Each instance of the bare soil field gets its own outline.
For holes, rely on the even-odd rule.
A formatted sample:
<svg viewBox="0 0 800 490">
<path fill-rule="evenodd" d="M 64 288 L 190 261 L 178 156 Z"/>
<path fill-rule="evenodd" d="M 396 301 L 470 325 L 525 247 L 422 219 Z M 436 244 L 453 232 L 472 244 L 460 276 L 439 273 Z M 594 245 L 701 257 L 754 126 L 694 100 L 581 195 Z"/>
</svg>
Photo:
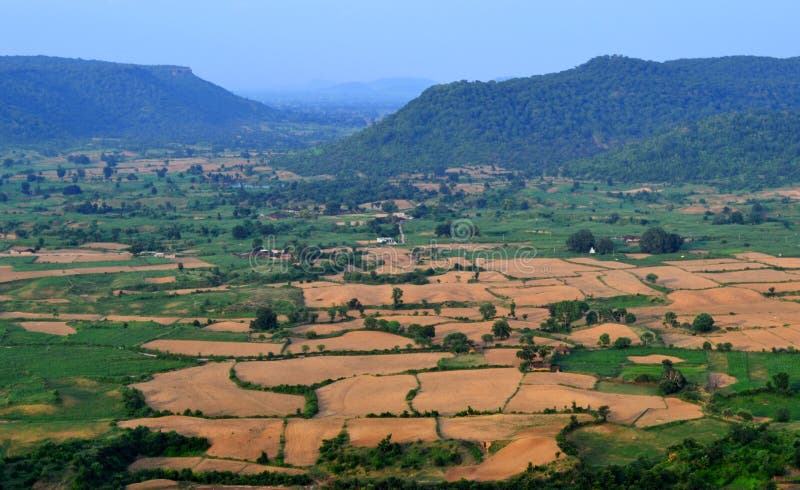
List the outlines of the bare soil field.
<svg viewBox="0 0 800 490">
<path fill-rule="evenodd" d="M 443 438 L 485 442 L 512 439 L 521 432 L 529 433 L 534 432 L 541 436 L 555 436 L 569 421 L 570 416 L 566 414 L 493 414 L 462 417 L 443 417 L 439 419 L 439 429 Z M 589 415 L 578 415 L 581 421 L 590 419 Z"/>
<path fill-rule="evenodd" d="M 348 330 L 352 330 L 363 329 L 364 318 L 356 318 L 358 319 L 329 323 L 318 323 L 299 326 L 291 329 L 292 332 L 298 335 L 304 335 L 308 332 L 313 332 L 319 335 L 327 335 Z"/>
<path fill-rule="evenodd" d="M 361 375 L 332 383 L 316 390 L 319 402 L 319 413 L 316 417 L 352 417 L 389 412 L 397 415 L 409 410 L 405 397 L 408 392 L 417 387 L 417 382 L 414 376 L 408 375 L 384 376 Z"/>
<path fill-rule="evenodd" d="M 276 457 L 280 447 L 280 438 L 283 428 L 283 420 L 276 418 L 262 418 L 248 419 L 244 418 L 222 419 L 211 419 L 182 416 L 168 416 L 164 417 L 137 419 L 119 422 L 119 426 L 125 428 L 134 428 L 141 425 L 155 431 L 169 432 L 174 431 L 187 437 L 202 437 L 208 439 L 211 446 L 206 453 L 211 456 L 255 461 L 263 450 L 271 460 Z"/>
<path fill-rule="evenodd" d="M 54 263 L 63 264 L 87 262 L 120 261 L 123 260 L 131 260 L 132 254 L 125 252 L 105 252 L 92 250 L 72 249 L 64 249 L 62 250 L 41 250 L 34 255 L 37 257 L 36 262 L 41 263 Z"/>
<path fill-rule="evenodd" d="M 574 287 L 563 285 L 565 286 L 541 287 L 526 287 L 522 286 L 514 287 L 502 287 L 492 288 L 492 292 L 498 295 L 512 298 L 518 306 L 541 306 L 564 300 L 584 299 L 584 295 L 580 290 Z"/>
<path fill-rule="evenodd" d="M 250 331 L 249 321 L 241 320 L 243 321 L 222 321 L 216 322 L 204 327 L 204 330 L 211 331 L 245 332 L 245 333 Z"/>
<path fill-rule="evenodd" d="M 310 419 L 290 418 L 286 427 L 285 461 L 290 464 L 300 466 L 309 466 L 315 463 L 319 455 L 319 447 L 324 439 L 330 439 L 339 434 L 344 423 L 343 419 L 330 418 Z"/>
<path fill-rule="evenodd" d="M 679 358 L 679 357 L 663 355 L 651 354 L 653 355 L 641 356 L 628 356 L 628 360 L 636 364 L 662 364 L 663 360 L 668 360 L 673 363 L 677 363 L 684 362 L 684 359 Z"/>
<path fill-rule="evenodd" d="M 589 375 L 576 373 L 554 372 L 530 372 L 525 374 L 522 381 L 522 385 L 562 385 L 585 389 L 593 389 L 597 382 L 597 378 Z"/>
<path fill-rule="evenodd" d="M 584 296 L 597 297 L 611 297 L 626 294 L 626 292 L 616 289 L 604 283 L 602 274 L 594 272 L 580 274 L 576 277 L 569 277 L 563 278 L 564 283 L 568 286 L 574 287 L 580 290 Z"/>
<path fill-rule="evenodd" d="M 317 351 L 318 345 L 325 345 L 325 351 L 357 351 L 390 350 L 396 347 L 404 348 L 409 344 L 414 344 L 413 340 L 409 338 L 380 331 L 352 331 L 337 337 L 310 340 L 292 339 L 292 343 L 286 349 L 296 354 L 302 352 L 302 346 L 307 344 L 312 351 Z"/>
<path fill-rule="evenodd" d="M 569 339 L 576 343 L 583 344 L 590 347 L 596 346 L 599 338 L 602 334 L 608 334 L 612 344 L 618 337 L 627 337 L 631 339 L 634 344 L 640 343 L 639 336 L 629 327 L 625 325 L 612 323 L 608 323 L 579 330 L 575 330 L 569 335 Z"/>
<path fill-rule="evenodd" d="M 509 366 L 519 366 L 522 360 L 516 357 L 517 349 L 498 349 L 494 348 L 492 349 L 487 349 L 482 352 L 485 360 L 488 365 Z"/>
<path fill-rule="evenodd" d="M 441 316 L 455 319 L 464 318 L 471 320 L 478 320 L 482 318 L 480 313 L 477 308 L 455 307 L 443 307 L 441 310 Z"/>
<path fill-rule="evenodd" d="M 749 262 L 727 259 L 708 259 L 704 260 L 668 261 L 664 263 L 677 267 L 690 272 L 719 272 L 736 271 L 752 269 L 762 269 L 767 267 L 767 265 L 755 262 Z"/>
<path fill-rule="evenodd" d="M 435 284 L 466 284 L 472 279 L 474 274 L 468 271 L 451 271 L 444 274 L 434 276 L 429 278 L 430 283 Z M 513 282 L 499 272 L 491 271 L 484 271 L 479 273 L 479 283 L 508 283 Z"/>
<path fill-rule="evenodd" d="M 144 282 L 148 284 L 167 284 L 176 282 L 176 276 L 165 276 L 163 277 L 148 277 L 144 278 Z"/>
<path fill-rule="evenodd" d="M 736 254 L 736 257 L 745 260 L 760 262 L 772 266 L 790 269 L 800 269 L 800 257 L 775 257 L 767 254 L 755 252 L 745 252 L 747 253 Z"/>
<path fill-rule="evenodd" d="M 638 294 L 647 295 L 657 294 L 657 291 L 643 283 L 640 279 L 633 275 L 628 270 L 611 270 L 603 273 L 601 277 L 602 282 L 615 289 L 625 294 L 634 295 Z"/>
<path fill-rule="evenodd" d="M 304 398 L 300 396 L 242 389 L 229 379 L 229 372 L 234 362 L 222 362 L 203 365 L 170 372 L 156 374 L 152 380 L 131 385 L 144 393 L 148 405 L 158 410 L 167 410 L 177 414 L 187 410 L 201 410 L 205 415 L 216 416 L 228 415 L 245 416 L 267 415 L 271 416 L 292 414 L 304 408 Z"/>
<path fill-rule="evenodd" d="M 468 480 L 485 481 L 502 480 L 522 472 L 527 468 L 529 463 L 535 466 L 549 463 L 556 460 L 558 455 L 561 451 L 554 437 L 527 437 L 513 441 L 496 453 L 488 457 L 478 465 L 470 466 L 461 466 L 450 469 L 446 474 L 446 480 L 451 481 L 456 481 L 463 478 Z"/>
<path fill-rule="evenodd" d="M 92 242 L 80 245 L 80 248 L 84 248 L 104 250 L 113 250 L 118 251 L 125 250 L 131 247 L 125 244 L 112 242 Z"/>
<path fill-rule="evenodd" d="M 721 284 L 750 283 L 773 283 L 797 281 L 798 275 L 782 271 L 771 269 L 755 269 L 753 270 L 744 270 L 728 272 L 710 273 L 701 273 L 700 276 L 708 278 Z"/>
<path fill-rule="evenodd" d="M 429 411 L 436 410 L 445 415 L 452 414 L 465 409 L 469 406 L 476 410 L 495 410 L 503 407 L 507 399 L 513 394 L 520 382 L 522 375 L 516 368 L 495 368 L 489 369 L 419 373 L 418 377 L 421 383 L 421 389 L 412 402 L 413 406 L 420 411 Z"/>
<path fill-rule="evenodd" d="M 350 437 L 350 444 L 357 447 L 375 447 L 380 440 L 391 434 L 391 442 L 408 443 L 420 441 L 429 442 L 440 440 L 436 430 L 436 419 L 429 417 L 424 418 L 361 418 L 349 420 L 346 427 Z"/>
<path fill-rule="evenodd" d="M 694 336 L 684 331 L 667 331 L 661 335 L 667 345 L 673 344 L 677 347 L 694 348 L 699 348 L 707 341 L 714 345 L 721 343 L 731 343 L 734 349 L 738 350 L 755 352 L 774 348 L 785 348 L 789 346 L 800 346 L 800 327 L 794 326 L 780 326 L 768 328 L 754 328 L 743 330 L 721 331 L 704 336 Z"/>
<path fill-rule="evenodd" d="M 143 348 L 191 356 L 254 357 L 265 356 L 269 353 L 280 354 L 283 344 L 258 342 L 228 342 L 185 340 L 155 340 L 142 345 Z"/>
<path fill-rule="evenodd" d="M 645 279 L 647 275 L 652 273 L 658 276 L 656 284 L 672 289 L 702 289 L 718 287 L 719 284 L 701 275 L 695 274 L 673 266 L 656 266 L 633 269 L 632 272 L 642 279 Z"/>
<path fill-rule="evenodd" d="M 541 258 L 521 258 L 517 259 L 498 259 L 478 260 L 477 264 L 489 270 L 494 270 L 515 278 L 540 278 L 574 276 L 581 272 L 596 271 L 604 270 L 599 268 L 588 265 L 572 263 L 561 259 Z"/>
<path fill-rule="evenodd" d="M 667 397 L 663 399 L 666 404 L 666 408 L 660 408 L 648 409 L 635 423 L 635 427 L 648 427 L 665 424 L 676 421 L 696 419 L 704 417 L 700 406 L 672 397 Z"/>
<path fill-rule="evenodd" d="M 0 282 L 8 282 L 20 280 L 48 277 L 80 275 L 95 274 L 108 274 L 130 272 L 137 272 L 158 271 L 178 269 L 178 262 L 182 262 L 185 268 L 209 268 L 214 266 L 195 258 L 181 258 L 172 263 L 137 266 L 117 266 L 95 267 L 72 268 L 56 270 L 14 271 L 11 266 L 0 266 Z"/>
<path fill-rule="evenodd" d="M 770 288 L 774 288 L 774 292 L 778 293 L 795 292 L 800 291 L 800 281 L 794 281 L 792 282 L 768 283 L 741 283 L 736 285 L 736 287 L 750 289 L 762 293 L 769 293 Z"/>
<path fill-rule="evenodd" d="M 28 331 L 62 336 L 66 336 L 77 332 L 76 330 L 65 322 L 61 321 L 30 321 L 28 322 L 19 322 L 19 325 L 23 328 Z"/>
<path fill-rule="evenodd" d="M 139 459 L 129 466 L 129 471 L 135 471 L 147 469 L 168 469 L 175 470 L 190 469 L 195 473 L 207 473 L 215 471 L 222 472 L 230 472 L 236 474 L 258 474 L 266 471 L 296 475 L 305 473 L 304 470 L 274 466 L 263 465 L 239 461 L 201 457 L 146 457 Z"/>
<path fill-rule="evenodd" d="M 400 354 L 349 356 L 318 356 L 270 361 L 255 361 L 238 363 L 235 368 L 237 376 L 242 380 L 265 386 L 273 386 L 281 384 L 296 385 L 310 385 L 329 379 L 337 379 L 366 374 L 382 375 L 400 373 L 412 369 L 421 369 L 435 367 L 440 359 L 452 356 L 447 353 L 405 353 Z"/>
<path fill-rule="evenodd" d="M 560 411 L 570 408 L 574 401 L 578 406 L 597 408 L 603 405 L 608 405 L 611 409 L 609 420 L 616 423 L 631 424 L 647 409 L 663 409 L 667 408 L 663 398 L 656 396 L 620 394 L 592 391 L 557 385 L 522 385 L 517 393 L 511 400 L 506 408 L 505 413 L 522 412 L 542 412 L 546 409 L 554 408 Z"/>
<path fill-rule="evenodd" d="M 363 305 L 384 305 L 391 304 L 392 285 L 378 285 L 348 284 L 337 287 L 327 287 L 307 288 L 303 291 L 306 304 L 313 307 L 328 307 L 332 304 L 343 304 L 356 297 Z M 403 285 L 399 287 L 404 291 L 403 300 L 408 303 L 418 303 L 424 299 L 429 302 L 434 303 L 449 301 L 472 302 L 497 300 L 494 296 L 487 292 L 485 286 L 478 283 L 470 284 L 451 284 L 439 285 L 435 284 L 423 285 Z"/>
<path fill-rule="evenodd" d="M 634 268 L 634 265 L 629 264 L 615 260 L 601 260 L 589 257 L 580 257 L 576 258 L 565 259 L 569 262 L 574 263 L 607 269 L 627 269 Z"/>
</svg>

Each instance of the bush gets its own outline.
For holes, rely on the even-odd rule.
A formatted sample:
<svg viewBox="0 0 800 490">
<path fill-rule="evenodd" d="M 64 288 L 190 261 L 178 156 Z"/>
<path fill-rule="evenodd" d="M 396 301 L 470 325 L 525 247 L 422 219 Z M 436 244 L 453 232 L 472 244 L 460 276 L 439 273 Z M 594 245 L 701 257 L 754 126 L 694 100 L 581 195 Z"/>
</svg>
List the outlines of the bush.
<svg viewBox="0 0 800 490">
<path fill-rule="evenodd" d="M 615 340 L 613 344 L 615 348 L 620 349 L 628 348 L 632 343 L 631 339 L 627 337 L 620 337 Z"/>
<path fill-rule="evenodd" d="M 775 410 L 774 420 L 777 422 L 789 422 L 791 419 L 791 413 L 786 407 L 782 407 Z"/>
</svg>

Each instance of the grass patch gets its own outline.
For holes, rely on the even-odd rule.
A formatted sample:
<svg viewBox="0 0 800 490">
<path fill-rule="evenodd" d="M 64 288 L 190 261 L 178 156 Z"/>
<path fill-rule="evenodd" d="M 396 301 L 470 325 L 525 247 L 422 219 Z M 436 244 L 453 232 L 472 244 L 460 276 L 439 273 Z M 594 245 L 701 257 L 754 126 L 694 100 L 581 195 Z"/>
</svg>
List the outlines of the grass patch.
<svg viewBox="0 0 800 490">
<path fill-rule="evenodd" d="M 649 385 L 625 383 L 619 383 L 607 381 L 601 381 L 596 384 L 595 390 L 608 393 L 613 393 L 637 395 L 659 395 L 657 386 L 653 385 Z"/>
<path fill-rule="evenodd" d="M 477 353 L 472 353 L 470 354 L 464 354 L 453 357 L 447 357 L 443 358 L 438 361 L 438 366 L 443 369 L 466 369 L 486 365 L 486 362 L 483 354 Z"/>
</svg>

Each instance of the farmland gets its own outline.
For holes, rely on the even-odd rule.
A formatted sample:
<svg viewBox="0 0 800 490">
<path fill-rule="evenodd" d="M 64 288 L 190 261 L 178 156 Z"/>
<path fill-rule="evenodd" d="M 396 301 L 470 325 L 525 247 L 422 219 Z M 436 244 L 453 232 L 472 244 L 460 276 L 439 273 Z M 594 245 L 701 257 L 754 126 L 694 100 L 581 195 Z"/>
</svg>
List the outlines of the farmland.
<svg viewBox="0 0 800 490">
<path fill-rule="evenodd" d="M 129 153 L 119 169 L 137 176 L 114 183 L 105 180 L 94 153 L 80 186 L 105 197 L 112 209 L 90 219 L 62 189 L 54 169 L 73 166 L 61 157 L 29 156 L 32 165 L 46 176 L 37 198 L 16 191 L 22 176 L 12 176 L 4 188 L 14 203 L 0 202 L 0 211 L 9 218 L 0 241 L 0 445 L 6 457 L 26 457 L 47 442 L 113 441 L 137 427 L 207 441 L 203 451 L 140 456 L 121 471 L 129 481 L 151 476 L 229 471 L 242 481 L 265 472 L 321 483 L 328 478 L 412 478 L 422 482 L 514 481 L 530 467 L 558 472 L 574 470 L 581 461 L 592 467 L 631 463 L 639 455 L 657 459 L 688 437 L 710 445 L 744 422 L 800 421 L 796 392 L 800 387 L 800 254 L 788 223 L 800 217 L 795 199 L 765 192 L 730 194 L 689 185 L 636 194 L 614 184 L 535 179 L 516 187 L 484 168 L 458 170 L 450 197 L 429 191 L 447 183 L 427 175 L 408 176 L 417 190 L 402 198 L 403 212 L 386 205 L 330 209 L 310 196 L 317 183 L 274 171 L 267 158 L 226 154 L 165 158 Z M 683 251 L 645 255 L 623 236 L 638 236 L 656 224 L 686 236 Z M 705 210 L 749 206 L 757 198 L 770 218 L 758 224 L 712 225 L 703 219 Z M 577 227 L 611 238 L 615 249 L 606 254 L 577 253 L 564 246 Z M 272 196 L 266 189 L 298 182 L 296 196 Z M 399 237 L 401 224 L 405 243 L 379 248 L 375 235 Z M 705 312 L 715 320 L 707 332 L 694 329 L 693 321 Z M 788 375 L 788 390 L 778 391 L 774 382 L 782 374 Z M 681 381 L 673 392 L 662 383 L 667 378 Z M 121 208 L 125 201 L 141 203 L 137 211 Z M 557 306 L 578 308 L 573 319 Z M 501 190 L 514 205 L 496 199 Z"/>
</svg>

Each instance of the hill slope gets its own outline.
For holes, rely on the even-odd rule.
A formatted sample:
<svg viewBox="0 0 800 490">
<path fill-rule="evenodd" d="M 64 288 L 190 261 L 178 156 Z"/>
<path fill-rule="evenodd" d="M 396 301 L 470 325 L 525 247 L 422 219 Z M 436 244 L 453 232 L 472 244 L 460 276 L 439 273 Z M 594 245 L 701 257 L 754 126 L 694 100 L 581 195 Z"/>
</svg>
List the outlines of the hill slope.
<svg viewBox="0 0 800 490">
<path fill-rule="evenodd" d="M 659 63 L 615 56 L 594 59 L 574 69 L 554 74 L 496 82 L 460 82 L 432 87 L 395 114 L 357 134 L 311 153 L 303 153 L 286 158 L 282 162 L 303 173 L 349 173 L 356 170 L 375 175 L 389 175 L 404 171 L 427 171 L 470 163 L 493 163 L 534 173 L 555 173 L 570 162 L 623 146 L 627 142 L 644 138 L 686 122 L 728 112 L 789 110 L 800 108 L 800 58 L 780 59 L 751 57 L 681 60 Z"/>
<path fill-rule="evenodd" d="M 0 56 L 0 140 L 5 144 L 68 144 L 96 138 L 111 138 L 148 144 L 172 142 L 192 143 L 203 142 L 226 142 L 237 140 L 280 147 L 298 146 L 297 138 L 288 129 L 279 127 L 286 115 L 262 104 L 242 98 L 194 75 L 189 68 L 174 66 L 146 66 L 50 57 Z"/>
</svg>

